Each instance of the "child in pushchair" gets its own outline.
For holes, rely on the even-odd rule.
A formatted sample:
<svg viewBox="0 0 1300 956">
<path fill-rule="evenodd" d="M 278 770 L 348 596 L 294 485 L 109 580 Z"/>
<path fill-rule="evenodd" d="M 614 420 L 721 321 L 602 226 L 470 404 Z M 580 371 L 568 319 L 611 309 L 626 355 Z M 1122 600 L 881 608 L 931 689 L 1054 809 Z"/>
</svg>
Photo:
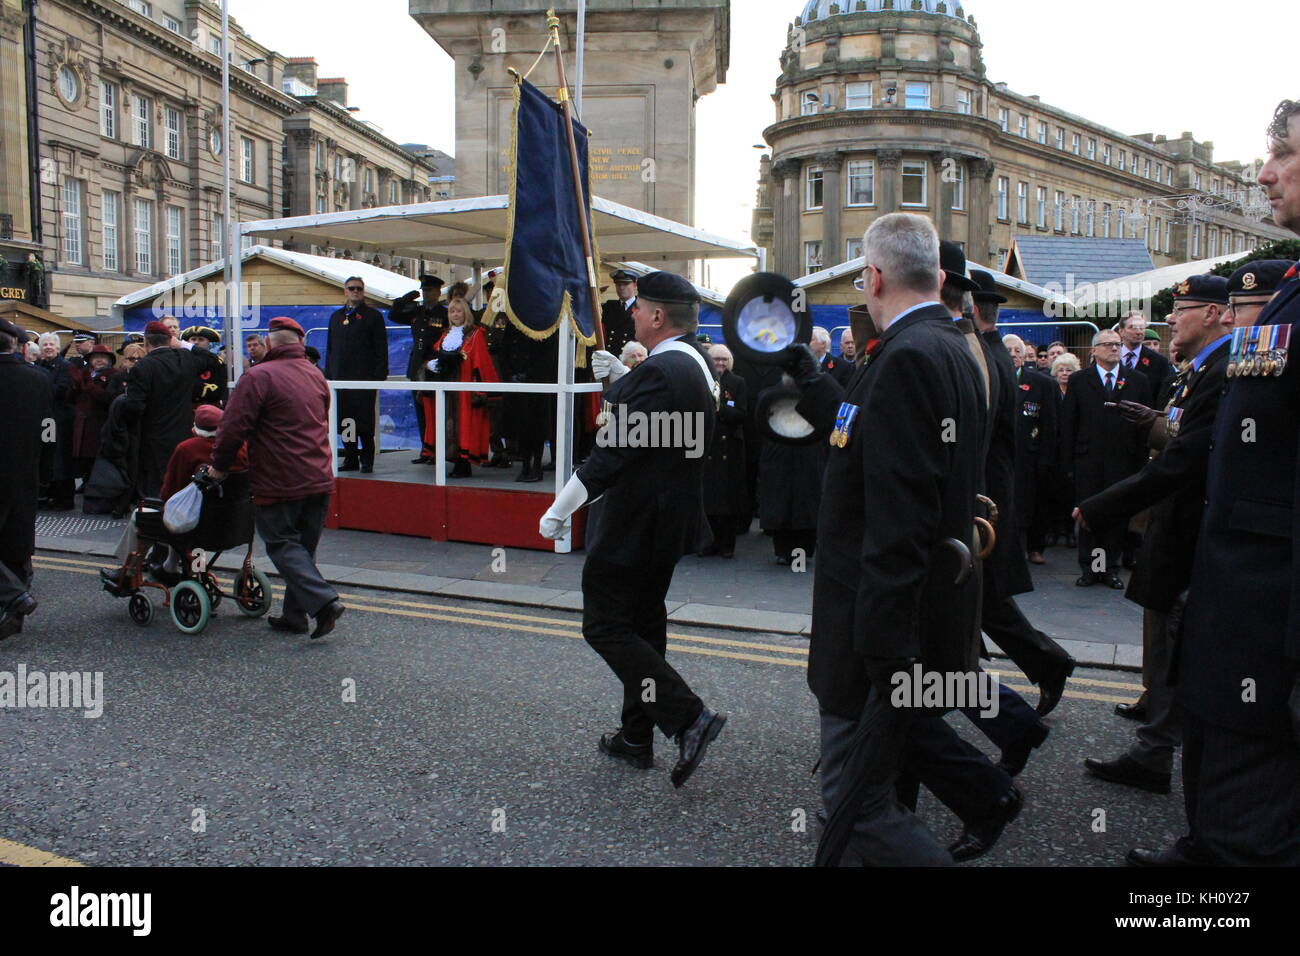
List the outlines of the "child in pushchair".
<svg viewBox="0 0 1300 956">
<path fill-rule="evenodd" d="M 185 633 L 196 634 L 205 629 L 213 611 L 225 596 L 233 599 L 242 614 L 259 618 L 269 610 L 272 596 L 269 581 L 252 563 L 254 522 L 248 470 L 234 471 L 219 484 L 208 477 L 206 464 L 221 415 L 220 409 L 202 405 L 196 414 L 195 437 L 181 443 L 172 454 L 160 498 L 143 498 L 133 517 L 135 540 L 119 570 L 101 572 L 104 589 L 116 597 L 127 597 L 129 618 L 141 627 L 151 623 L 155 609 L 144 589 L 155 588 L 163 593 L 163 606 L 169 608 L 174 624 Z M 191 530 L 180 534 L 168 530 L 162 518 L 167 498 L 192 482 L 198 486 L 203 497 L 198 524 Z M 210 568 L 224 551 L 246 546 L 244 562 L 230 593 L 223 592 Z M 150 562 L 150 554 L 168 553 L 164 562 Z"/>
</svg>

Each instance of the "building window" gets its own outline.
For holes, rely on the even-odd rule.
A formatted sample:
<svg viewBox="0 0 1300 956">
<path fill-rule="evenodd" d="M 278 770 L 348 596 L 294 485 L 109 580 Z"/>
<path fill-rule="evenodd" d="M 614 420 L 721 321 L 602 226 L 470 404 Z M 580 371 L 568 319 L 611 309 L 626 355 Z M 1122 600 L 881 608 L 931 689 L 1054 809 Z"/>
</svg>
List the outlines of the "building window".
<svg viewBox="0 0 1300 956">
<path fill-rule="evenodd" d="M 846 262 L 859 258 L 863 256 L 863 239 L 860 237 L 848 239 L 846 245 Z"/>
<path fill-rule="evenodd" d="M 121 197 L 119 193 L 105 190 L 102 194 L 102 229 L 103 267 L 105 271 L 115 272 L 120 270 L 119 247 L 119 228 L 121 204 Z"/>
<path fill-rule="evenodd" d="M 1038 125 L 1038 143 L 1047 146 L 1049 133 L 1049 125 L 1045 122 L 1040 121 Z"/>
<path fill-rule="evenodd" d="M 1143 174 L 1144 178 L 1150 179 L 1152 171 L 1152 162 L 1150 158 L 1145 158 L 1143 168 Z"/>
<path fill-rule="evenodd" d="M 1081 196 L 1074 195 L 1072 205 L 1072 233 L 1076 235 L 1080 235 L 1080 224 Z"/>
<path fill-rule="evenodd" d="M 1087 158 L 1095 162 L 1097 154 L 1097 140 L 1090 137 L 1087 141 Z"/>
<path fill-rule="evenodd" d="M 1055 227 L 1056 231 L 1064 231 L 1064 222 L 1065 194 L 1061 191 L 1056 191 L 1055 196 Z"/>
<path fill-rule="evenodd" d="M 255 151 L 253 139 L 241 136 L 241 180 L 246 183 L 255 183 Z"/>
<path fill-rule="evenodd" d="M 137 198 L 133 200 L 134 206 L 134 226 L 135 270 L 143 274 L 152 274 L 153 208 L 152 201 Z"/>
<path fill-rule="evenodd" d="M 222 55 L 222 43 L 220 35 L 214 34 L 209 36 L 209 49 L 212 54 L 219 57 Z"/>
<path fill-rule="evenodd" d="M 1103 204 L 1103 238 L 1111 238 L 1112 205 L 1108 204 Z"/>
<path fill-rule="evenodd" d="M 811 90 L 801 93 L 801 115 L 805 116 L 818 114 L 821 104 L 820 97 L 817 92 Z"/>
<path fill-rule="evenodd" d="M 132 104 L 132 144 L 146 149 L 151 148 L 150 102 L 148 98 L 133 94 L 131 98 Z"/>
<path fill-rule="evenodd" d="M 810 241 L 805 243 L 805 275 L 819 271 L 823 268 L 822 241 Z"/>
<path fill-rule="evenodd" d="M 225 218 L 223 213 L 214 212 L 212 216 L 211 235 L 211 255 L 212 261 L 220 260 L 224 255 L 225 231 Z"/>
<path fill-rule="evenodd" d="M 322 141 L 318 140 L 315 144 L 315 168 L 318 170 L 325 170 L 324 145 Z"/>
<path fill-rule="evenodd" d="M 1087 208 L 1086 218 L 1087 226 L 1087 233 L 1088 237 L 1096 237 L 1096 229 L 1095 202 L 1089 201 Z"/>
<path fill-rule="evenodd" d="M 972 94 L 970 90 L 959 87 L 957 91 L 957 113 L 968 115 L 972 113 Z"/>
<path fill-rule="evenodd" d="M 396 179 L 389 180 L 389 205 L 396 205 L 400 203 L 400 195 L 399 184 Z"/>
<path fill-rule="evenodd" d="M 1217 254 L 1218 242 L 1217 230 L 1211 228 L 1208 233 L 1208 247 L 1207 254 L 1208 258 L 1215 258 Z"/>
<path fill-rule="evenodd" d="M 1008 207 L 1009 199 L 1009 179 L 1006 177 L 998 177 L 996 198 L 997 218 L 1005 222 L 1009 217 L 1009 211 Z"/>
<path fill-rule="evenodd" d="M 326 198 L 322 195 L 318 195 L 316 201 L 316 214 L 322 214 L 326 213 Z"/>
<path fill-rule="evenodd" d="M 100 80 L 100 107 L 101 135 L 110 139 L 117 139 L 118 133 L 118 89 L 115 84 Z"/>
<path fill-rule="evenodd" d="M 874 206 L 874 162 L 867 160 L 850 160 L 847 164 L 847 179 L 848 183 L 847 206 Z"/>
<path fill-rule="evenodd" d="M 1071 151 L 1076 156 L 1081 154 L 1081 135 L 1077 133 L 1073 133 L 1071 139 Z"/>
<path fill-rule="evenodd" d="M 1028 137 L 1028 128 L 1029 118 L 1026 114 L 1021 114 L 1019 122 L 1019 137 L 1027 139 Z"/>
<path fill-rule="evenodd" d="M 1009 129 L 1009 117 L 1010 113 L 1007 108 L 999 108 L 998 114 L 999 116 L 999 125 L 1002 132 L 1006 133 Z"/>
<path fill-rule="evenodd" d="M 907 109 L 931 109 L 931 84 L 927 82 L 907 82 L 906 87 L 906 98 L 905 105 Z"/>
<path fill-rule="evenodd" d="M 182 113 L 177 109 L 168 106 L 165 110 L 165 151 L 167 156 L 178 160 L 182 158 Z"/>
<path fill-rule="evenodd" d="M 146 17 L 151 16 L 151 4 L 145 0 L 126 0 L 126 5 L 138 13 Z"/>
<path fill-rule="evenodd" d="M 1017 218 L 1020 223 L 1027 224 L 1029 220 L 1028 213 L 1028 194 L 1029 184 L 1023 181 L 1018 183 L 1017 192 Z"/>
<path fill-rule="evenodd" d="M 951 172 L 952 198 L 951 208 L 955 211 L 962 211 L 966 209 L 965 196 L 965 185 L 964 166 L 958 161 Z"/>
<path fill-rule="evenodd" d="M 819 166 L 810 166 L 806 172 L 806 186 L 805 207 L 807 211 L 823 209 L 823 187 L 824 183 L 823 174 L 823 168 Z"/>
<path fill-rule="evenodd" d="M 1041 186 L 1037 188 L 1036 209 L 1036 223 L 1039 229 L 1046 229 L 1047 225 L 1047 211 L 1048 191 L 1046 187 Z"/>
<path fill-rule="evenodd" d="M 1118 161 L 1117 165 L 1120 170 L 1124 170 L 1126 166 L 1127 152 L 1124 148 L 1118 151 Z"/>
<path fill-rule="evenodd" d="M 333 157 L 333 178 L 336 183 L 342 180 L 342 156 L 336 153 Z"/>
<path fill-rule="evenodd" d="M 1061 127 L 1057 127 L 1055 144 L 1057 149 L 1063 151 L 1065 148 L 1065 137 L 1066 133 L 1065 129 Z"/>
<path fill-rule="evenodd" d="M 81 85 L 78 75 L 68 65 L 63 65 L 58 69 L 57 77 L 58 93 L 62 100 L 70 107 L 76 106 L 80 99 Z"/>
<path fill-rule="evenodd" d="M 372 168 L 366 166 L 364 173 L 364 192 L 368 195 L 374 193 L 374 172 Z"/>
<path fill-rule="evenodd" d="M 1193 260 L 1199 259 L 1201 251 L 1201 226 L 1196 224 L 1193 228 L 1192 248 L 1191 255 Z"/>
<path fill-rule="evenodd" d="M 1154 170 L 1155 173 L 1154 178 L 1158 184 L 1163 179 L 1163 167 L 1161 163 L 1156 163 Z"/>
<path fill-rule="evenodd" d="M 928 186 L 927 182 L 928 174 L 928 164 L 924 161 L 903 161 L 902 166 L 902 201 L 901 205 L 914 207 L 927 205 Z"/>
<path fill-rule="evenodd" d="M 181 21 L 170 15 L 164 14 L 164 24 L 167 29 L 177 34 L 183 34 L 183 30 Z"/>
<path fill-rule="evenodd" d="M 68 178 L 64 181 L 61 192 L 62 194 L 63 262 L 78 265 L 83 264 L 82 219 L 82 194 L 80 181 Z"/>
<path fill-rule="evenodd" d="M 1164 241 L 1164 252 L 1168 255 L 1172 249 L 1172 233 L 1173 225 L 1172 221 L 1167 221 L 1165 224 Z"/>
<path fill-rule="evenodd" d="M 1131 156 L 1130 171 L 1133 175 L 1137 175 L 1139 171 L 1140 156 L 1135 152 Z"/>
<path fill-rule="evenodd" d="M 1173 185 L 1173 173 L 1174 171 L 1172 166 L 1166 167 L 1166 175 L 1165 179 L 1166 185 Z"/>
<path fill-rule="evenodd" d="M 845 110 L 862 110 L 871 109 L 873 105 L 872 96 L 872 84 L 868 82 L 855 82 L 845 84 Z"/>
<path fill-rule="evenodd" d="M 1109 166 L 1113 165 L 1112 158 L 1112 146 L 1108 144 L 1103 145 L 1102 160 L 1103 164 Z"/>
<path fill-rule="evenodd" d="M 175 206 L 166 206 L 167 269 L 169 275 L 178 275 L 184 271 L 183 243 L 182 239 L 183 221 L 183 208 Z"/>
</svg>

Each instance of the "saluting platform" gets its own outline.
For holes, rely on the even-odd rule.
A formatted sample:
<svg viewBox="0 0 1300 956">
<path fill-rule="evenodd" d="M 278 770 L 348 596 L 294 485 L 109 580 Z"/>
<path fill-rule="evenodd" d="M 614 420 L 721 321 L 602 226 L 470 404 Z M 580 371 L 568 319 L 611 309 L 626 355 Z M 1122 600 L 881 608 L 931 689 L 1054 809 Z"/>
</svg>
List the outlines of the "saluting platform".
<svg viewBox="0 0 1300 956">
<path fill-rule="evenodd" d="M 523 463 L 515 463 L 509 470 L 474 466 L 472 478 L 447 479 L 446 486 L 436 485 L 437 468 L 450 469 L 451 464 L 429 465 L 410 464 L 417 452 L 407 449 L 377 455 L 373 473 L 346 472 L 339 475 L 326 524 L 327 528 L 378 532 L 445 541 L 463 542 L 553 552 L 555 544 L 538 535 L 538 524 L 554 497 L 554 471 L 547 471 L 543 482 L 530 483 L 515 482 Z M 573 518 L 573 549 L 582 548 L 587 514 L 584 508 Z"/>
</svg>

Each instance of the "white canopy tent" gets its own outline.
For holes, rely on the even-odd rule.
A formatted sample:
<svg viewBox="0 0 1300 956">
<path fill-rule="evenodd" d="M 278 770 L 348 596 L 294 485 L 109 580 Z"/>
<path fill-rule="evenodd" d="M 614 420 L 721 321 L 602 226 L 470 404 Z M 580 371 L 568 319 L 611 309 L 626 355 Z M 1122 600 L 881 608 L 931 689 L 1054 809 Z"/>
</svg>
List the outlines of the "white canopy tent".
<svg viewBox="0 0 1300 956">
<path fill-rule="evenodd" d="M 489 196 L 240 223 L 234 225 L 234 248 L 239 248 L 244 236 L 302 244 L 355 249 L 470 266 L 474 269 L 474 289 L 481 287 L 483 268 L 504 262 L 509 221 L 509 197 Z M 725 258 L 760 258 L 759 250 L 751 244 L 722 237 L 599 197 L 592 197 L 592 217 L 595 243 L 603 260 L 644 262 Z M 574 339 L 568 323 L 560 323 L 558 386 L 543 385 L 380 382 L 330 382 L 330 388 L 423 390 L 436 392 L 437 461 L 445 459 L 443 410 L 448 393 L 472 388 L 484 392 L 530 391 L 557 394 L 557 427 L 554 454 L 557 495 L 570 476 L 574 394 L 593 391 L 596 386 L 574 384 Z M 233 257 L 232 295 L 237 297 L 240 286 L 240 257 Z M 241 370 L 242 355 L 235 349 L 232 376 L 236 380 Z M 556 544 L 556 551 L 569 551 L 569 535 Z M 228 311 L 232 317 L 242 314 L 236 300 Z M 439 485 L 446 483 L 439 467 L 436 480 Z M 331 447 L 336 447 L 336 436 L 331 433 Z"/>
</svg>

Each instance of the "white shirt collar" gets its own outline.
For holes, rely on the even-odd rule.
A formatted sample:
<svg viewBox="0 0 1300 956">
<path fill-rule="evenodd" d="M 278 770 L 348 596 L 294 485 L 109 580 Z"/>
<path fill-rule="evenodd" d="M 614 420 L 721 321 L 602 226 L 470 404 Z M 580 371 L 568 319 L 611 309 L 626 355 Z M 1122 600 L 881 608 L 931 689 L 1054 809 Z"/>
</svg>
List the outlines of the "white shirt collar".
<svg viewBox="0 0 1300 956">
<path fill-rule="evenodd" d="M 914 312 L 918 310 L 932 306 L 941 305 L 936 301 L 926 301 L 913 306 L 905 310 L 894 317 L 886 323 L 886 330 L 894 324 Z"/>
<path fill-rule="evenodd" d="M 1118 365 L 1109 371 L 1105 370 L 1100 364 L 1096 364 L 1095 367 L 1098 373 L 1100 380 L 1104 386 L 1106 382 L 1106 377 L 1108 374 L 1114 376 L 1112 379 L 1112 384 L 1117 385 L 1120 379 L 1120 374 L 1121 366 Z"/>
<path fill-rule="evenodd" d="M 1121 358 L 1121 365 L 1127 365 L 1127 357 L 1131 354 L 1134 358 L 1134 365 L 1140 362 L 1142 347 L 1140 344 L 1137 348 L 1130 349 L 1126 346 L 1123 348 Z"/>
</svg>

